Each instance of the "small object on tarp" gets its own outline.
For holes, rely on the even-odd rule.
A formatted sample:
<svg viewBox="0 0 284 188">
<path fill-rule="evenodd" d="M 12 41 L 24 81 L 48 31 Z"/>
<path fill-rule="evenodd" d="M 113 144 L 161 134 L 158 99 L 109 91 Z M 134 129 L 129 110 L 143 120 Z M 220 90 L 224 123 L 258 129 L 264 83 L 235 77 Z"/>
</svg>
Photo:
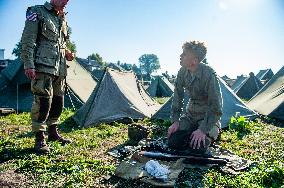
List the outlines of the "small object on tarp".
<svg viewBox="0 0 284 188">
<path fill-rule="evenodd" d="M 147 138 L 148 134 L 149 134 L 149 130 L 141 124 L 135 123 L 133 123 L 128 126 L 128 136 L 129 140 L 128 143 L 132 145 L 136 145 L 138 144 L 140 140 Z"/>
<path fill-rule="evenodd" d="M 144 167 L 148 174 L 150 174 L 150 175 L 155 177 L 157 179 L 162 181 L 166 181 L 168 179 L 168 175 L 170 171 L 169 170 L 167 166 L 159 164 L 159 162 L 154 160 L 152 160 L 148 161 L 145 165 L 145 167 Z"/>
<path fill-rule="evenodd" d="M 123 146 L 121 145 L 117 147 L 110 150 L 111 151 L 106 152 L 113 157 L 122 159 L 127 157 L 128 156 L 132 155 L 137 149 L 138 151 L 138 147 L 136 146 Z"/>
</svg>

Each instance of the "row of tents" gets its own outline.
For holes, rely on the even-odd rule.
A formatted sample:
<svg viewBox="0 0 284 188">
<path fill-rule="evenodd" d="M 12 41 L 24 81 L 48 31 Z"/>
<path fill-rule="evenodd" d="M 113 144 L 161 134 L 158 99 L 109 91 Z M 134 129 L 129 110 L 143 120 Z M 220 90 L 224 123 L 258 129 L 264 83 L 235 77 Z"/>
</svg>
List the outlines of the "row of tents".
<svg viewBox="0 0 284 188">
<path fill-rule="evenodd" d="M 164 77 L 158 76 L 152 81 L 146 92 L 136 77 L 134 73 L 130 72 L 123 72 L 110 69 L 107 69 L 101 81 L 100 81 L 87 102 L 82 108 L 77 111 L 73 118 L 82 126 L 90 126 L 104 122 L 106 123 L 125 118 L 139 119 L 147 117 L 154 119 L 170 120 L 170 116 L 172 97 L 174 86 Z M 221 118 L 221 123 L 222 127 L 226 127 L 232 116 L 234 116 L 237 112 L 242 116 L 253 118 L 259 113 L 284 120 L 283 86 L 284 84 L 284 66 L 258 93 L 253 99 L 252 101 L 246 104 L 236 95 L 230 87 L 228 87 L 224 80 L 218 77 L 223 99 L 223 114 Z M 162 96 L 167 96 L 171 98 L 162 106 L 156 103 L 151 97 L 159 97 Z M 184 110 L 189 99 L 187 97 L 184 101 Z M 258 110 L 265 108 L 266 112 Z M 275 92 L 280 95 L 276 96 Z M 274 91 L 276 87 L 278 91 Z"/>
<path fill-rule="evenodd" d="M 222 77 L 226 82 L 228 86 L 230 86 L 232 90 L 236 93 L 236 95 L 240 97 L 240 98 L 248 101 L 274 76 L 274 74 L 271 69 L 267 69 L 265 70 L 260 70 L 258 74 L 257 75 L 253 75 L 255 74 L 251 72 L 248 77 L 243 75 L 237 77 L 237 79 L 231 79 L 228 77 L 226 75 Z"/>
<path fill-rule="evenodd" d="M 84 126 L 90 126 L 104 122 L 106 123 L 125 118 L 139 119 L 147 117 L 154 119 L 159 119 L 168 120 L 170 117 L 170 112 L 172 97 L 162 106 L 155 102 L 144 89 L 135 76 L 133 72 L 123 72 L 110 69 L 107 69 L 101 81 L 97 86 L 88 100 L 85 105 L 80 108 L 74 116 L 74 118 L 79 125 Z M 221 91 L 224 100 L 222 122 L 222 127 L 226 127 L 231 117 L 237 112 L 246 117 L 251 117 L 257 115 L 254 111 L 249 109 L 229 88 L 222 79 L 219 79 L 221 84 Z M 168 96 L 171 96 L 173 92 L 173 86 L 170 86 L 170 83 L 166 81 L 162 83 L 163 79 L 161 77 L 157 77 L 147 89 L 151 94 L 155 95 L 155 91 L 159 90 L 165 92 L 165 94 L 172 93 Z M 188 99 L 183 102 L 186 104 Z M 165 87 L 168 83 L 169 87 Z"/>
<path fill-rule="evenodd" d="M 73 118 L 78 124 L 85 127 L 95 125 L 101 123 L 108 123 L 126 118 L 139 119 L 146 118 L 170 120 L 170 111 L 173 91 L 174 87 L 166 78 L 158 76 L 152 82 L 146 91 L 133 72 L 121 71 L 107 68 L 99 81 L 95 80 L 88 71 L 83 68 L 80 64 L 74 61 L 69 63 L 68 75 L 66 80 L 68 92 L 66 92 L 65 101 L 65 107 L 74 107 L 78 109 L 74 115 Z M 279 119 L 284 120 L 284 66 L 258 92 L 246 105 L 225 82 L 223 79 L 219 78 L 223 100 L 223 104 L 222 127 L 226 127 L 231 117 L 238 112 L 240 116 L 255 117 L 258 113 L 271 116 Z M 0 75 L 0 107 L 16 108 L 20 111 L 30 111 L 31 104 L 33 99 L 30 90 L 30 82 L 25 76 L 23 70 L 23 65 L 19 62 L 15 62 L 2 71 Z M 158 104 L 151 98 L 158 96 L 167 96 L 171 98 L 163 105 Z M 186 104 L 189 99 L 185 99 L 183 104 Z"/>
</svg>

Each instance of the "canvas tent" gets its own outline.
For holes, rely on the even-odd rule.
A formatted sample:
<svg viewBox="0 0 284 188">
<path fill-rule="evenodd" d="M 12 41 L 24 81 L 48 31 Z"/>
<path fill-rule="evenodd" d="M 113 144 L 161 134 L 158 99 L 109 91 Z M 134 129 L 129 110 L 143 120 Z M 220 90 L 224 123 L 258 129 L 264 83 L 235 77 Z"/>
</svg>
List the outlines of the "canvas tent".
<svg viewBox="0 0 284 188">
<path fill-rule="evenodd" d="M 244 80 L 238 87 L 235 91 L 236 95 L 243 99 L 249 100 L 250 99 L 261 89 L 263 85 L 259 79 L 251 72 L 249 77 Z"/>
<path fill-rule="evenodd" d="M 229 87 L 232 87 L 233 83 L 234 85 L 235 80 L 234 79 L 230 79 L 229 77 L 225 75 L 226 76 L 221 77 Z"/>
<path fill-rule="evenodd" d="M 101 69 L 102 67 L 102 65 L 100 64 L 95 60 L 90 59 L 90 58 L 87 59 L 79 58 L 77 56 L 76 61 L 88 71 L 91 72 L 95 69 Z"/>
<path fill-rule="evenodd" d="M 29 111 L 31 108 L 32 98 L 33 100 L 30 90 L 30 80 L 25 76 L 23 66 L 18 60 L 14 60 L 13 62 L 9 64 L 9 66 L 2 70 L 0 74 L 1 75 L 0 86 L 0 107 L 3 108 L 14 108 L 15 110 L 22 111 Z"/>
<path fill-rule="evenodd" d="M 120 71 L 124 71 L 124 70 L 120 65 L 113 63 L 108 63 L 106 66 L 109 68 Z"/>
<path fill-rule="evenodd" d="M 79 100 L 83 102 L 84 103 L 86 102 L 94 89 L 96 87 L 97 83 L 92 77 L 90 73 L 78 63 L 75 61 L 71 61 L 73 62 L 68 62 L 69 69 L 68 67 L 67 72 L 66 82 L 70 89 L 78 96 Z"/>
<path fill-rule="evenodd" d="M 129 71 L 119 71 L 107 68 L 102 79 L 98 84 L 96 88 L 88 100 L 76 113 L 73 118 L 79 125 L 84 127 L 94 125 L 101 123 L 106 123 L 111 122 L 125 118 L 139 119 L 147 117 L 151 117 L 160 107 L 160 106 L 150 98 L 138 81 L 134 73 Z"/>
<path fill-rule="evenodd" d="M 223 113 L 221 119 L 221 126 L 222 128 L 227 127 L 230 120 L 232 116 L 235 116 L 237 111 L 241 116 L 250 117 L 255 117 L 256 113 L 252 110 L 251 110 L 242 102 L 240 98 L 235 95 L 233 91 L 229 88 L 223 80 L 223 79 L 219 78 L 219 80 L 223 101 L 223 105 L 222 109 Z M 153 115 L 152 119 L 158 119 L 169 120 L 170 118 L 171 106 L 172 102 L 172 98 L 170 98 L 159 110 L 156 114 Z M 185 107 L 189 100 L 187 96 L 185 94 L 185 97 L 183 111 L 185 111 Z"/>
<path fill-rule="evenodd" d="M 30 111 L 33 99 L 30 87 L 30 80 L 26 77 L 24 73 L 23 64 L 18 61 L 14 61 L 5 69 L 1 72 L 0 91 L 0 108 L 13 108 L 18 111 L 22 112 L 26 111 Z M 68 70 L 68 75 L 66 79 L 67 86 L 67 91 L 65 95 L 65 107 L 72 107 L 79 108 L 88 98 L 96 84 L 89 73 L 76 62 L 68 62 L 69 67 Z"/>
<path fill-rule="evenodd" d="M 239 76 L 238 75 L 234 83 L 232 84 L 231 89 L 235 92 L 239 87 L 242 83 L 247 77 L 243 75 Z"/>
<path fill-rule="evenodd" d="M 248 106 L 261 114 L 284 120 L 284 65 L 270 80 L 253 98 L 249 101 Z"/>
<path fill-rule="evenodd" d="M 146 91 L 148 92 L 151 97 L 168 97 L 172 96 L 174 89 L 174 85 L 170 83 L 168 79 L 166 77 L 162 76 L 157 76 L 156 75 L 149 86 Z"/>
<path fill-rule="evenodd" d="M 274 74 L 272 70 L 270 69 L 266 69 L 264 70 L 260 70 L 259 73 L 255 76 L 260 80 L 270 80 L 273 76 Z"/>
<path fill-rule="evenodd" d="M 91 74 L 92 74 L 93 79 L 97 81 L 98 83 L 102 78 L 104 74 L 105 70 L 106 69 L 94 69 Z"/>
<path fill-rule="evenodd" d="M 223 80 L 229 80 L 230 78 L 226 75 L 225 75 L 221 77 Z"/>
</svg>

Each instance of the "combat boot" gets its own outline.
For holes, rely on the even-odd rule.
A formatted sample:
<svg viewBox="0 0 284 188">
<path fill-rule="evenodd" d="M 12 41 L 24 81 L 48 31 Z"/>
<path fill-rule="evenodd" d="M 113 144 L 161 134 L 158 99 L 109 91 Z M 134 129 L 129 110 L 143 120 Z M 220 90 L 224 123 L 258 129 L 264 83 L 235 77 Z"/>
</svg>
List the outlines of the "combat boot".
<svg viewBox="0 0 284 188">
<path fill-rule="evenodd" d="M 35 151 L 41 154 L 46 154 L 50 152 L 50 150 L 48 146 L 45 141 L 45 136 L 43 131 L 38 131 L 40 132 L 36 132 L 35 135 L 35 143 L 34 147 Z"/>
<path fill-rule="evenodd" d="M 57 141 L 64 145 L 67 144 L 71 143 L 72 141 L 70 139 L 66 139 L 64 138 L 58 133 L 57 126 L 56 124 L 52 124 L 54 125 L 50 125 L 48 128 L 48 141 Z"/>
</svg>

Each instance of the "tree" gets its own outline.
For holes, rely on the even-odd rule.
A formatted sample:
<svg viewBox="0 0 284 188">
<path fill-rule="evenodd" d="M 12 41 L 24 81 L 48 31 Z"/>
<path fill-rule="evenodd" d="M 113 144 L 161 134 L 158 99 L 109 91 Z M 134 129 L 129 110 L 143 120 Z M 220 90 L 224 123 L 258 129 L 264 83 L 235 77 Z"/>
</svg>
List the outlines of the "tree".
<svg viewBox="0 0 284 188">
<path fill-rule="evenodd" d="M 132 64 L 123 63 L 119 65 L 125 70 L 128 71 L 132 70 Z"/>
<path fill-rule="evenodd" d="M 72 42 L 68 40 L 66 46 L 67 44 L 67 47 L 71 52 L 76 53 L 77 52 L 76 47 L 76 45 L 74 41 L 72 41 Z"/>
<path fill-rule="evenodd" d="M 76 47 L 76 46 L 75 42 L 70 40 L 70 38 L 69 39 L 69 41 L 68 39 L 66 46 L 67 44 L 67 47 L 71 52 L 76 53 L 77 52 Z M 70 35 L 71 37 L 72 31 L 71 27 L 68 27 L 68 31 L 66 32 L 68 32 L 68 36 L 70 37 Z"/>
<path fill-rule="evenodd" d="M 19 42 L 15 45 L 17 46 L 13 49 L 12 54 L 16 56 L 17 59 L 21 58 L 20 57 L 22 44 L 20 43 L 22 42 Z"/>
<path fill-rule="evenodd" d="M 105 65 L 105 63 L 102 58 L 98 53 L 92 53 L 92 54 L 88 56 L 88 60 L 90 57 L 90 59 L 95 61 L 101 65 Z"/>
<path fill-rule="evenodd" d="M 141 70 L 134 64 L 133 63 L 132 70 L 136 75 L 141 75 Z"/>
<path fill-rule="evenodd" d="M 142 73 L 147 74 L 147 77 L 149 77 L 149 79 L 151 74 L 159 69 L 160 69 L 160 65 L 158 57 L 154 54 L 146 54 L 142 55 L 139 59 L 140 67 Z"/>
</svg>

